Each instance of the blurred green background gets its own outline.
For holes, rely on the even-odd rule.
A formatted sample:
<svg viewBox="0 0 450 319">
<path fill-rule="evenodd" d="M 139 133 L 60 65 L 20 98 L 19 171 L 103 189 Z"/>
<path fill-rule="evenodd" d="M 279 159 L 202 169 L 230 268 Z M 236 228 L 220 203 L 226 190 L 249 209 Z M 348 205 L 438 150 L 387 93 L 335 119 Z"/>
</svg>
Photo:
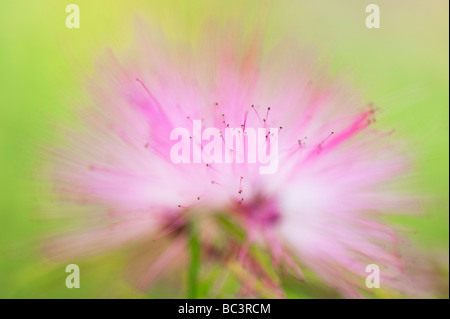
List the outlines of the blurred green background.
<svg viewBox="0 0 450 319">
<path fill-rule="evenodd" d="M 94 60 L 108 46 L 119 52 L 133 43 L 133 22 L 136 15 L 163 27 L 173 41 L 185 36 L 194 38 L 201 30 L 201 21 L 212 18 L 223 23 L 233 14 L 244 14 L 251 22 L 257 10 L 267 1 L 153 0 L 104 1 L 94 0 L 0 1 L 0 260 L 0 298 L 46 297 L 61 298 L 98 297 L 176 297 L 162 285 L 145 294 L 136 292 L 120 276 L 126 254 L 119 252 L 84 261 L 86 271 L 82 275 L 82 289 L 67 289 L 64 284 L 65 265 L 45 261 L 40 255 L 38 242 L 41 236 L 59 224 L 42 218 L 42 189 L 36 169 L 39 163 L 39 147 L 57 138 L 52 124 L 71 121 L 70 114 L 76 96 L 82 102 L 84 78 L 91 73 Z M 310 0 L 306 1 L 274 1 L 269 11 L 268 38 L 275 42 L 284 32 L 297 38 L 299 42 L 316 50 L 321 61 L 328 64 L 332 73 L 341 75 L 360 91 L 365 100 L 374 102 L 383 109 L 378 122 L 379 127 L 396 130 L 396 135 L 409 141 L 416 170 L 413 188 L 427 197 L 423 217 L 395 217 L 392 221 L 414 230 L 407 234 L 419 247 L 442 256 L 443 278 L 448 284 L 449 200 L 449 144 L 448 1 L 389 0 L 357 1 Z M 370 3 L 379 4 L 381 12 L 381 29 L 365 28 L 365 6 Z M 70 2 L 80 6 L 81 29 L 67 29 L 65 8 Z M 290 297 L 320 297 L 314 289 L 301 286 L 287 289 Z M 237 286 L 236 281 L 228 280 L 220 297 L 231 297 Z M 202 297 L 203 286 L 208 286 L 208 278 L 202 278 L 197 296 Z M 178 291 L 178 297 L 183 297 L 188 292 Z"/>
</svg>

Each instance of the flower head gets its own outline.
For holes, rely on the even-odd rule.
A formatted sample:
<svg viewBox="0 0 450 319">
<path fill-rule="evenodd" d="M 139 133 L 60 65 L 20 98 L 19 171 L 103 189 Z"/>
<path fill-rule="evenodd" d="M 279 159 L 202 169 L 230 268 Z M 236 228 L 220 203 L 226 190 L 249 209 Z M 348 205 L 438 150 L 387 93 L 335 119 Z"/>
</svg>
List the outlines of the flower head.
<svg viewBox="0 0 450 319">
<path fill-rule="evenodd" d="M 267 50 L 261 32 L 246 34 L 231 31 L 215 34 L 211 31 L 194 46 L 190 44 L 169 45 L 161 35 L 140 40 L 138 55 L 121 62 L 110 51 L 98 66 L 98 73 L 89 85 L 94 106 L 85 111 L 83 117 L 85 129 L 71 131 L 68 145 L 57 152 L 60 156 L 55 169 L 56 184 L 59 192 L 67 197 L 103 213 L 99 224 L 56 242 L 51 247 L 67 254 L 96 252 L 140 238 L 162 238 L 182 231 L 192 218 L 200 220 L 220 215 L 237 224 L 246 233 L 241 241 L 233 241 L 224 236 L 225 246 L 237 245 L 237 249 L 229 249 L 230 254 L 244 266 L 259 271 L 248 250 L 254 245 L 265 247 L 275 266 L 283 264 L 293 269 L 298 277 L 303 277 L 302 267 L 307 267 L 346 296 L 355 297 L 364 289 L 365 265 L 377 264 L 383 267 L 383 279 L 389 284 L 402 270 L 395 232 L 379 220 L 380 214 L 410 209 L 410 202 L 392 190 L 389 184 L 405 172 L 405 162 L 392 143 L 390 133 L 381 132 L 372 127 L 378 109 L 374 105 L 361 103 L 356 95 L 337 81 L 315 71 L 314 63 L 289 42 Z M 178 141 L 170 138 L 174 128 L 183 128 L 193 133 L 195 120 L 205 128 L 215 128 L 220 134 L 220 150 L 223 156 L 229 151 L 233 160 L 228 163 L 194 161 L 195 151 L 202 153 L 210 141 L 189 135 L 189 162 L 174 163 L 170 152 Z M 277 169 L 269 174 L 260 174 L 261 163 L 249 161 L 251 151 L 274 151 L 275 144 L 270 137 L 277 135 Z M 211 254 L 218 232 L 210 231 L 221 225 L 201 224 L 202 244 Z M 156 276 L 167 263 L 178 255 L 180 246 L 178 238 L 162 257 L 165 261 L 152 266 Z M 243 159 L 238 161 L 236 144 L 225 141 L 223 134 L 228 127 L 240 129 L 235 141 L 242 142 Z M 252 145 L 247 133 L 251 128 L 264 130 L 263 136 Z"/>
</svg>

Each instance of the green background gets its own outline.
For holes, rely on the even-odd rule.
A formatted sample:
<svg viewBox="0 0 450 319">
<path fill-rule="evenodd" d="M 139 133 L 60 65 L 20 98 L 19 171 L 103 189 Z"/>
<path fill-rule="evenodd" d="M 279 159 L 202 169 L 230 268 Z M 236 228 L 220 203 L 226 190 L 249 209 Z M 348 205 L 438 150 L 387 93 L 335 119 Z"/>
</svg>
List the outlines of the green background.
<svg viewBox="0 0 450 319">
<path fill-rule="evenodd" d="M 249 24 L 264 1 L 198 1 L 148 1 L 45 0 L 0 1 L 0 264 L 0 298 L 46 297 L 67 298 L 92 297 L 160 297 L 185 296 L 189 291 L 178 291 L 178 295 L 162 285 L 145 294 L 136 292 L 120 276 L 126 255 L 120 252 L 83 261 L 82 289 L 66 289 L 64 265 L 47 261 L 40 256 L 39 245 L 41 236 L 65 221 L 47 220 L 43 203 L 49 195 L 39 174 L 41 147 L 57 139 L 55 127 L 72 121 L 70 111 L 77 102 L 83 103 L 83 79 L 92 72 L 94 59 L 108 46 L 119 52 L 133 43 L 133 22 L 136 15 L 161 26 L 173 41 L 186 36 L 194 39 L 201 30 L 201 22 L 210 17 L 224 24 L 230 16 L 237 14 L 248 18 Z M 357 89 L 367 101 L 372 101 L 383 109 L 377 124 L 380 128 L 395 129 L 397 136 L 408 141 L 415 168 L 414 178 L 408 185 L 426 198 L 421 217 L 396 217 L 391 220 L 414 230 L 408 234 L 418 247 L 442 257 L 441 279 L 448 282 L 449 143 L 448 46 L 448 0 L 420 1 L 381 0 L 367 1 L 309 0 L 305 1 L 275 1 L 269 11 L 268 37 L 274 41 L 282 34 L 288 33 L 306 46 L 314 48 L 323 62 L 329 66 L 331 73 L 341 75 Z M 379 4 L 381 12 L 381 29 L 365 28 L 365 6 L 370 3 Z M 67 29 L 65 8 L 70 2 L 80 6 L 81 29 Z M 313 289 L 299 286 L 287 289 L 289 297 L 317 297 L 322 295 Z M 236 289 L 237 282 L 229 279 L 221 297 L 230 297 Z M 201 278 L 194 296 L 203 297 L 209 278 Z"/>
</svg>

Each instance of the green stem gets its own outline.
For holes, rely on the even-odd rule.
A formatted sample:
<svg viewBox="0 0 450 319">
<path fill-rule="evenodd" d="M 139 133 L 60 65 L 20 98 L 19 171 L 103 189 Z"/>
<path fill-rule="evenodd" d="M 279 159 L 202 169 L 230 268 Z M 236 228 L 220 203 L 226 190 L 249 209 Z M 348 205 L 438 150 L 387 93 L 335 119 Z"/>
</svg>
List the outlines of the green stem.
<svg viewBox="0 0 450 319">
<path fill-rule="evenodd" d="M 200 268 L 200 245 L 195 222 L 192 221 L 189 226 L 190 238 L 189 244 L 190 254 L 190 263 L 188 271 L 188 298 L 193 299 L 198 298 L 198 276 Z"/>
</svg>

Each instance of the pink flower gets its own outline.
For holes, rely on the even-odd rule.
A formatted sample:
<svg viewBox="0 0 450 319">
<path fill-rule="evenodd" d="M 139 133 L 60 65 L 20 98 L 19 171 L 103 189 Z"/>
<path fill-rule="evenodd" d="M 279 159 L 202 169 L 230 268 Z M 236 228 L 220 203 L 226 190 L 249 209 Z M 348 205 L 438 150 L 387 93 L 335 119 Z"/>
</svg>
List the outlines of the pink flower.
<svg viewBox="0 0 450 319">
<path fill-rule="evenodd" d="M 116 247 L 139 238 L 159 238 L 178 232 L 193 218 L 200 220 L 222 214 L 246 231 L 245 241 L 231 252 L 244 266 L 253 268 L 248 248 L 254 245 L 267 248 L 274 265 L 284 264 L 295 270 L 298 277 L 303 277 L 302 267 L 307 267 L 347 297 L 357 297 L 365 286 L 366 264 L 378 264 L 382 270 L 381 281 L 387 287 L 395 289 L 394 279 L 402 272 L 402 261 L 398 253 L 396 234 L 380 218 L 381 214 L 411 210 L 411 202 L 407 197 L 395 191 L 391 184 L 405 173 L 406 163 L 390 134 L 381 132 L 372 127 L 377 109 L 371 103 L 364 105 L 348 88 L 314 71 L 314 64 L 291 43 L 282 43 L 277 48 L 266 49 L 259 31 L 248 37 L 239 32 L 211 32 L 195 44 L 168 45 L 163 36 L 142 37 L 138 53 L 123 62 L 109 52 L 98 66 L 98 74 L 89 85 L 94 106 L 84 112 L 84 128 L 70 131 L 67 145 L 58 150 L 55 162 L 55 178 L 58 192 L 65 198 L 90 207 L 90 214 L 98 217 L 88 230 L 84 228 L 72 235 L 64 235 L 49 248 L 60 255 L 89 254 Z M 259 165 L 250 163 L 173 163 L 169 153 L 176 142 L 169 138 L 173 128 L 183 127 L 192 132 L 195 119 L 201 120 L 203 127 L 215 127 L 222 131 L 228 128 L 276 128 L 278 135 L 278 170 L 273 174 L 260 174 Z M 166 249 L 166 262 L 155 263 L 145 277 L 147 282 L 181 254 L 180 239 L 174 239 L 177 243 Z M 215 233 L 202 223 L 200 230 L 204 247 L 213 244 Z M 243 150 L 249 151 L 247 143 Z"/>
</svg>

